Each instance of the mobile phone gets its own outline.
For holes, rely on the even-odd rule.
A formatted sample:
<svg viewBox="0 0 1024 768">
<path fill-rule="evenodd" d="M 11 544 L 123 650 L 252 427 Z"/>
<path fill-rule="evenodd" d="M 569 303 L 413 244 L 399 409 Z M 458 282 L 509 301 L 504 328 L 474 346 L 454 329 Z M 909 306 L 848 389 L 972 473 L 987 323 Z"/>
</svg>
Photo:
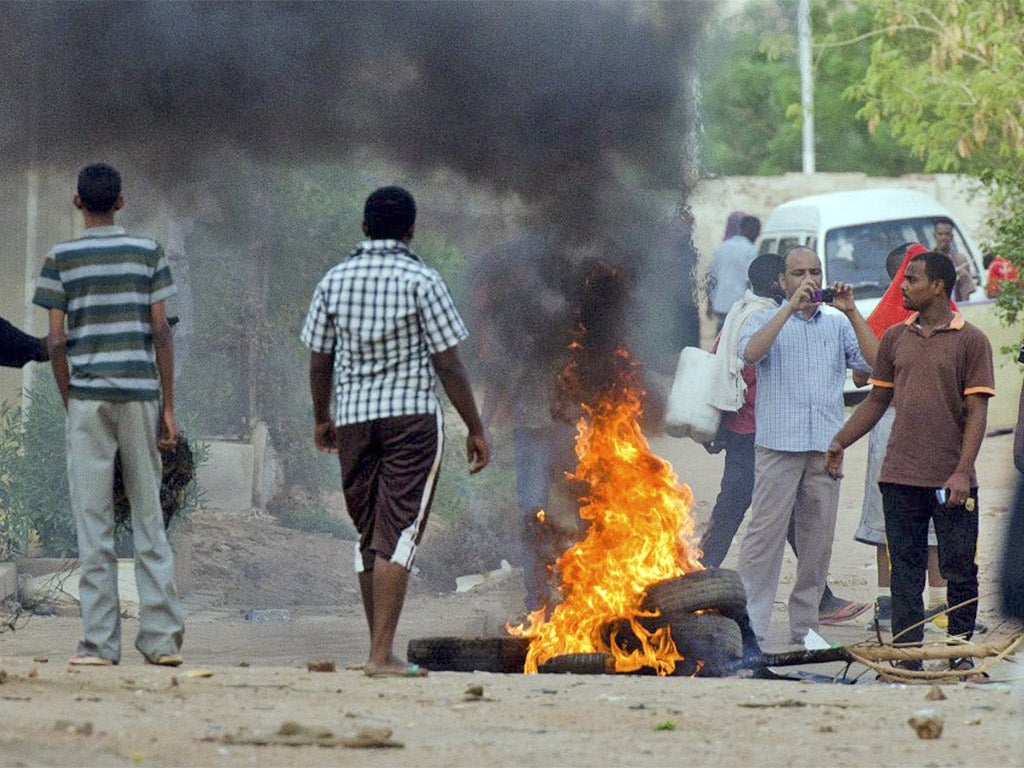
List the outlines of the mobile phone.
<svg viewBox="0 0 1024 768">
<path fill-rule="evenodd" d="M 811 296 L 811 301 L 819 303 L 830 303 L 834 301 L 835 297 L 834 291 L 828 288 L 816 289 Z"/>
<path fill-rule="evenodd" d="M 936 500 L 939 505 L 945 505 L 948 499 L 948 489 L 942 488 L 936 488 L 935 491 L 935 496 Z"/>
</svg>

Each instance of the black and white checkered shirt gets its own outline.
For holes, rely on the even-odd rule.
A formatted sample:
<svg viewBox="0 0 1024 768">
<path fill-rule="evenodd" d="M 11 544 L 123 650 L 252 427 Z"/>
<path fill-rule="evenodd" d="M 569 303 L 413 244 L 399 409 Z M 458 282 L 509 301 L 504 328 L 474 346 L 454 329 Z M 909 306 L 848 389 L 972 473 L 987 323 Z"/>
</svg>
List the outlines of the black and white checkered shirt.
<svg viewBox="0 0 1024 768">
<path fill-rule="evenodd" d="M 427 266 L 399 240 L 374 240 L 361 242 L 347 258 L 327 272 L 315 290 L 301 335 L 302 342 L 316 353 L 334 354 L 335 422 L 338 426 L 394 416 L 435 413 L 438 408 L 432 355 L 453 347 L 469 334 L 439 273 Z"/>
</svg>

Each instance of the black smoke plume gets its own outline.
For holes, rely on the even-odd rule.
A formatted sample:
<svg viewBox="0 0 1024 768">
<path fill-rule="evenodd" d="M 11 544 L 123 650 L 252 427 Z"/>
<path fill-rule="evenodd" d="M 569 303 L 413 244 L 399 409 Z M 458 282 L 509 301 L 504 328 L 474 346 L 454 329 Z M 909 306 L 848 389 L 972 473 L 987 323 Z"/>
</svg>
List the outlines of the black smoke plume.
<svg viewBox="0 0 1024 768">
<path fill-rule="evenodd" d="M 168 183 L 204 172 L 204 162 L 221 147 L 239 148 L 258 162 L 337 161 L 356 148 L 369 148 L 394 161 L 424 168 L 445 167 L 501 192 L 513 192 L 578 233 L 587 229 L 580 221 L 598 213 L 617 169 L 641 175 L 643 184 L 680 187 L 683 128 L 693 115 L 679 97 L 711 2 L 636 3 L 619 0 L 484 2 L 126 2 L 34 2 L 0 3 L 0 153 L 9 167 L 72 165 L 118 152 Z"/>
</svg>

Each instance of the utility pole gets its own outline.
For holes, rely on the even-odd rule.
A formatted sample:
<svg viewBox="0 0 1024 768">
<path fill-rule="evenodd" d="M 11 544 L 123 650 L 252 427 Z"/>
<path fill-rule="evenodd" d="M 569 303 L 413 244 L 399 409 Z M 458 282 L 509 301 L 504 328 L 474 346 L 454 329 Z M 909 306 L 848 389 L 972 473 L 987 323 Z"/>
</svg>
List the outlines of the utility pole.
<svg viewBox="0 0 1024 768">
<path fill-rule="evenodd" d="M 812 38 L 810 18 L 810 0 L 799 0 L 797 27 L 799 46 L 799 62 L 801 78 L 802 138 L 802 169 L 805 174 L 814 174 L 815 168 L 813 97 L 813 78 L 811 70 L 811 58 Z"/>
</svg>

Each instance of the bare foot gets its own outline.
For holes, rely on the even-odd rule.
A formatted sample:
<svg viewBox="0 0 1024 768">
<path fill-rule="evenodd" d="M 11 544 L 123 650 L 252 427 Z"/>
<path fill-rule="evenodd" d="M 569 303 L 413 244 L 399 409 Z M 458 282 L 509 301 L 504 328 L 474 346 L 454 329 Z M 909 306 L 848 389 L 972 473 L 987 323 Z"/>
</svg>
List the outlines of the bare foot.
<svg viewBox="0 0 1024 768">
<path fill-rule="evenodd" d="M 400 659 L 393 658 L 386 664 L 382 665 L 378 665 L 368 661 L 363 665 L 364 674 L 370 677 L 424 677 L 428 674 L 427 670 L 414 663 L 408 663 Z"/>
</svg>

